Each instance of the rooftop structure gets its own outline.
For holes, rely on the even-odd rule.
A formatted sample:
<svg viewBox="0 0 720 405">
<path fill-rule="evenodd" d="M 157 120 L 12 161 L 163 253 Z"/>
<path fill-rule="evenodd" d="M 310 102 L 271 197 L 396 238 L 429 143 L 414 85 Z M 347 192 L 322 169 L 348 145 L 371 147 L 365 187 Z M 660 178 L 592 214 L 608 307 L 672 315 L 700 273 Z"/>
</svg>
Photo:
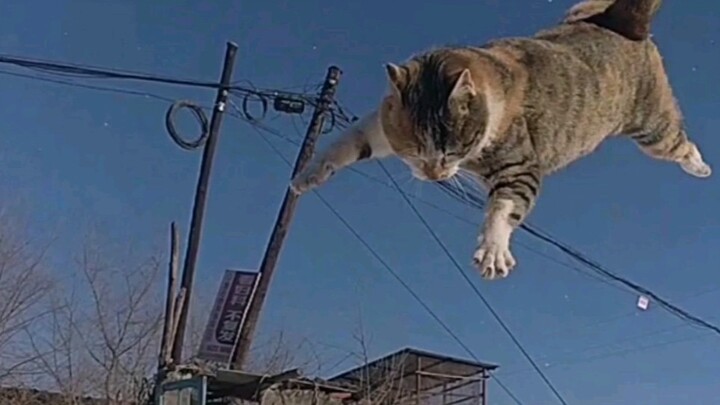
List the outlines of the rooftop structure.
<svg viewBox="0 0 720 405">
<path fill-rule="evenodd" d="M 374 404 L 402 405 L 406 404 L 451 405 L 487 404 L 487 381 L 491 371 L 498 369 L 497 365 L 436 354 L 412 348 L 406 348 L 331 378 L 327 381 L 348 388 L 354 387 L 356 391 L 356 399 L 361 402 L 365 400 Z"/>
</svg>

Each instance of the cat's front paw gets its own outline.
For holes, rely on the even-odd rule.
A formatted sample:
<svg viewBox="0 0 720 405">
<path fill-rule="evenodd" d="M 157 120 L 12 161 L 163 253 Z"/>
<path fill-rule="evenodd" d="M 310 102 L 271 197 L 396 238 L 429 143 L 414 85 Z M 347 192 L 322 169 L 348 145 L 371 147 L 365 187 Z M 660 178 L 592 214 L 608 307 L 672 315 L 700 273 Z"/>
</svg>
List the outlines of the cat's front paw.
<svg viewBox="0 0 720 405">
<path fill-rule="evenodd" d="M 485 279 L 492 280 L 507 277 L 516 264 L 516 262 L 509 248 L 509 241 L 500 240 L 496 240 L 485 238 L 475 252 L 473 257 L 473 261 L 476 267 L 480 270 L 481 274 Z"/>
<path fill-rule="evenodd" d="M 333 165 L 329 163 L 322 163 L 318 164 L 312 164 L 292 179 L 290 186 L 293 191 L 294 192 L 299 195 L 311 190 L 319 186 L 325 182 L 334 174 L 335 170 Z"/>
</svg>

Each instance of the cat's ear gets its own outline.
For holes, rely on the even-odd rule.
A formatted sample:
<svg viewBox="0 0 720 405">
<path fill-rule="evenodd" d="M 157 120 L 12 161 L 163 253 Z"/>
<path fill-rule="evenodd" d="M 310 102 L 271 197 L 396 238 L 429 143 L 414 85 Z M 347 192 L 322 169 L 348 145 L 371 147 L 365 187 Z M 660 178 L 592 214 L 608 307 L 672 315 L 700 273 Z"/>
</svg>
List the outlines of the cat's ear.
<svg viewBox="0 0 720 405">
<path fill-rule="evenodd" d="M 464 69 L 459 76 L 454 85 L 450 93 L 448 102 L 452 105 L 462 105 L 468 102 L 477 95 L 477 88 L 475 83 L 473 80 L 472 75 L 469 69 Z"/>
<path fill-rule="evenodd" d="M 385 67 L 387 74 L 389 83 L 392 90 L 399 95 L 400 93 L 400 89 L 403 87 L 406 80 L 405 70 L 396 65 L 392 63 L 386 63 Z"/>
</svg>

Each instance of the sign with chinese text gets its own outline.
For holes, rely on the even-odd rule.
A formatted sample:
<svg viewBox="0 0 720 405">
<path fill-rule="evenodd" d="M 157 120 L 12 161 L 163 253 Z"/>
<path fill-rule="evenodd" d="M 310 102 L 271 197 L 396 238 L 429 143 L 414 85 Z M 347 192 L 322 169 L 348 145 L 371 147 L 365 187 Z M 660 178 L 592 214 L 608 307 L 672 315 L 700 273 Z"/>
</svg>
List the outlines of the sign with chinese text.
<svg viewBox="0 0 720 405">
<path fill-rule="evenodd" d="M 244 321 L 249 303 L 254 294 L 259 274 L 255 272 L 226 270 L 218 291 L 215 303 L 209 316 L 207 324 L 197 357 L 206 361 L 228 364 L 231 360 L 231 356 L 242 325 Z"/>
</svg>

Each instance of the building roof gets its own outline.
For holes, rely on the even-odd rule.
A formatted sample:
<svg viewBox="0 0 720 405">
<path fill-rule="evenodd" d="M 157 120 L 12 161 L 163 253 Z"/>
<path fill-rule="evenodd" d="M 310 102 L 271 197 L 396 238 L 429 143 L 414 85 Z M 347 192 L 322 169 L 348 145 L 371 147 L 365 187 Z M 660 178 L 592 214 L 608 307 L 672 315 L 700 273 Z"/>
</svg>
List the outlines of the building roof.
<svg viewBox="0 0 720 405">
<path fill-rule="evenodd" d="M 315 379 L 302 378 L 298 370 L 294 369 L 273 375 L 253 373 L 236 370 L 219 369 L 209 373 L 202 373 L 192 377 L 163 383 L 164 391 L 173 391 L 197 386 L 199 379 L 203 377 L 207 378 L 207 396 L 209 400 L 213 400 L 230 397 L 251 401 L 257 400 L 258 395 L 272 386 L 280 386 L 284 389 L 307 389 L 318 390 L 328 394 L 353 394 L 350 390 Z"/>
<path fill-rule="evenodd" d="M 437 354 L 413 348 L 405 348 L 373 361 L 367 364 L 345 372 L 329 379 L 327 382 L 348 386 L 368 385 L 372 387 L 381 385 L 389 380 L 393 381 L 403 389 L 415 388 L 419 381 L 419 392 L 428 391 L 448 383 L 464 380 L 479 379 L 483 378 L 483 373 L 497 369 L 498 365 Z M 420 375 L 419 380 L 413 377 Z"/>
</svg>

